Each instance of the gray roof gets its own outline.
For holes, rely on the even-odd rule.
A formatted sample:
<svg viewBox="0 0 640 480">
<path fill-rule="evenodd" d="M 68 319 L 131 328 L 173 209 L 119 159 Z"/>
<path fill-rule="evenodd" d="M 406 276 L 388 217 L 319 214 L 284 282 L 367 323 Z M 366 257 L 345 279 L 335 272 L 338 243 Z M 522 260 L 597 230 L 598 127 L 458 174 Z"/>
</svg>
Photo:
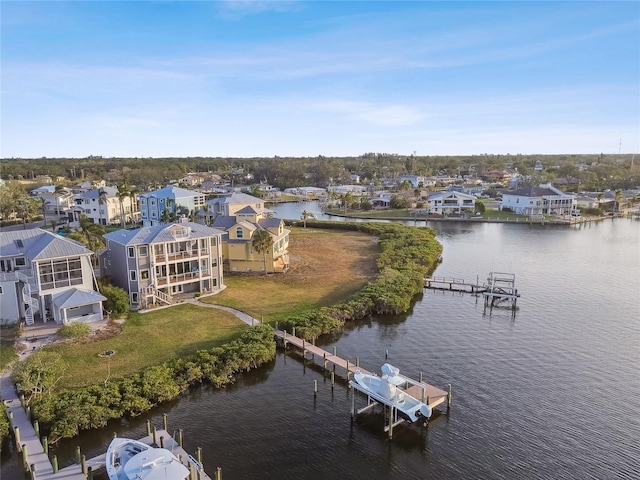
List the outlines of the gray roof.
<svg viewBox="0 0 640 480">
<path fill-rule="evenodd" d="M 93 253 L 81 244 L 77 242 L 41 229 L 32 229 L 28 230 L 6 231 L 0 233 L 0 257 L 24 255 L 28 259 L 32 261 L 50 258 L 57 258 L 84 255 L 88 255 Z"/>
<path fill-rule="evenodd" d="M 96 291 L 82 290 L 77 288 L 73 288 L 52 299 L 54 305 L 58 308 L 66 308 L 92 304 L 107 300 L 106 298 Z"/>
<path fill-rule="evenodd" d="M 97 199 L 100 197 L 101 191 L 105 192 L 107 198 L 112 198 L 116 197 L 118 193 L 118 189 L 114 187 L 110 187 L 102 187 L 98 189 L 94 189 L 75 195 L 75 198 L 90 199 Z"/>
<path fill-rule="evenodd" d="M 250 206 L 247 206 L 237 211 L 236 214 L 256 214 L 258 213 L 254 208 Z"/>
<path fill-rule="evenodd" d="M 179 198 L 192 197 L 203 196 L 202 193 L 182 188 L 173 185 L 169 185 L 165 187 L 148 193 L 141 194 L 140 197 L 158 197 L 163 198 L 170 197 Z"/>
<path fill-rule="evenodd" d="M 258 222 L 260 226 L 266 229 L 271 228 L 277 228 L 279 227 L 282 220 L 279 218 L 266 218 L 259 220 L 259 222 Z"/>
<path fill-rule="evenodd" d="M 212 225 L 214 228 L 218 228 L 222 229 L 227 230 L 236 224 L 236 216 L 228 216 L 218 215 L 213 221 Z"/>
<path fill-rule="evenodd" d="M 514 191 L 508 191 L 503 193 L 503 195 L 509 195 L 527 197 L 538 197 L 548 195 L 557 195 L 555 192 L 547 188 L 536 186 L 526 186 Z"/>
<path fill-rule="evenodd" d="M 234 192 L 234 193 L 220 197 L 214 199 L 207 202 L 212 205 L 219 204 L 228 204 L 232 205 L 237 204 L 247 204 L 264 203 L 264 200 L 261 199 L 248 194 L 238 192 Z"/>
<path fill-rule="evenodd" d="M 189 239 L 210 237 L 223 234 L 221 230 L 192 222 L 185 223 L 177 223 L 140 228 L 132 230 L 119 230 L 103 235 L 105 239 L 124 245 L 140 245 L 157 243 L 172 242 L 176 240 L 171 232 L 174 230 L 186 227 L 191 228 Z"/>
</svg>

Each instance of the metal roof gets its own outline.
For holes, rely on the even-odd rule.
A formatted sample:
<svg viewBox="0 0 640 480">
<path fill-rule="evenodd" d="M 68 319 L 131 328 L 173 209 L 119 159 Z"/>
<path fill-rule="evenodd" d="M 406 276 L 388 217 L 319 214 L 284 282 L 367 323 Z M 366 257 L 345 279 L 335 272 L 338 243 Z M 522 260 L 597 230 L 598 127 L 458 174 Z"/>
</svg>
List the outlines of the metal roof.
<svg viewBox="0 0 640 480">
<path fill-rule="evenodd" d="M 54 305 L 58 308 L 66 308 L 92 304 L 107 300 L 106 297 L 95 291 L 83 290 L 76 288 L 72 288 L 52 299 Z"/>
<path fill-rule="evenodd" d="M 182 239 L 187 239 L 206 238 L 224 233 L 216 228 L 213 228 L 193 222 L 186 222 L 184 223 L 177 223 L 140 228 L 132 230 L 120 230 L 103 235 L 105 239 L 124 245 L 142 245 L 147 244 L 171 242 Z M 190 230 L 189 235 L 184 237 L 179 237 L 172 234 L 186 228 Z"/>
<path fill-rule="evenodd" d="M 53 258 L 57 258 L 92 254 L 93 252 L 77 242 L 41 229 L 32 229 L 30 230 L 21 230 L 0 232 L 0 257 L 24 255 L 28 259 L 32 261 Z M 22 247 L 18 246 L 21 240 Z"/>
</svg>

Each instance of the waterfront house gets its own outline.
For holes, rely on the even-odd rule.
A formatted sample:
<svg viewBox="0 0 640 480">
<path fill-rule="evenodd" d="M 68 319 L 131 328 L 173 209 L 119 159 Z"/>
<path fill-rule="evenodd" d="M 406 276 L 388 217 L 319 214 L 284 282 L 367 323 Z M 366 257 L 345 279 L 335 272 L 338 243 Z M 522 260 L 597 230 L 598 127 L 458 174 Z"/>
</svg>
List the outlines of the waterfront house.
<svg viewBox="0 0 640 480">
<path fill-rule="evenodd" d="M 107 299 L 98 292 L 91 260 L 92 252 L 79 243 L 41 229 L 6 231 L 0 233 L 0 324 L 17 323 L 22 320 L 28 325 L 50 321 L 65 325 L 75 322 L 89 322 L 103 319 L 102 302 Z"/>
<path fill-rule="evenodd" d="M 445 191 L 441 192 L 435 193 L 428 197 L 428 214 L 449 215 L 461 215 L 467 213 L 473 213 L 475 209 L 476 196 L 460 192 L 452 191 Z"/>
<path fill-rule="evenodd" d="M 177 187 L 173 185 L 168 186 L 148 193 L 139 194 L 139 204 L 141 219 L 144 226 L 155 226 L 167 221 L 169 216 L 174 215 L 178 215 L 182 212 L 188 215 L 192 211 L 197 211 L 205 205 L 205 196 L 201 193 Z"/>
<path fill-rule="evenodd" d="M 252 203 L 236 210 L 237 205 L 220 201 L 217 206 L 232 213 L 228 215 L 219 214 L 213 221 L 212 227 L 224 230 L 227 234 L 223 238 L 223 265 L 226 272 L 265 272 L 265 267 L 267 273 L 284 272 L 289 269 L 289 258 L 288 251 L 290 230 L 285 228 L 284 220 L 270 216 L 271 211 L 264 209 L 264 202 L 257 198 L 245 195 L 253 199 Z M 271 235 L 273 242 L 273 247 L 266 252 L 258 252 L 252 247 L 253 236 L 257 230 L 265 230 Z"/>
<path fill-rule="evenodd" d="M 517 214 L 530 215 L 569 215 L 576 209 L 576 200 L 574 195 L 568 194 L 552 186 L 550 183 L 534 186 L 529 185 L 513 191 L 507 191 L 503 193 L 501 203 L 501 209 L 505 210 L 507 209 Z"/>
<path fill-rule="evenodd" d="M 152 304 L 175 304 L 174 296 L 182 294 L 204 294 L 216 292 L 223 288 L 222 253 L 221 241 L 222 231 L 189 221 L 185 218 L 181 218 L 178 223 L 143 227 L 132 230 L 120 230 L 103 235 L 107 247 L 99 253 L 101 273 L 110 277 L 113 283 L 129 292 L 131 308 L 146 308 Z"/>
</svg>

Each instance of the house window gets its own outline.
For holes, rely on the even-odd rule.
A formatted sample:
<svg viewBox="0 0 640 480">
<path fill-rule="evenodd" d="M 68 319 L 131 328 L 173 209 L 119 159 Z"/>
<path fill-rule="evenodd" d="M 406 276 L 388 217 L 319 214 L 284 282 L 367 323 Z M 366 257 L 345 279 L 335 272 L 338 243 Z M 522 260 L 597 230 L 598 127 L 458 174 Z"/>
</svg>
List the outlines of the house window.
<svg viewBox="0 0 640 480">
<path fill-rule="evenodd" d="M 142 270 L 140 273 L 140 278 L 143 280 L 149 279 L 149 270 Z"/>
<path fill-rule="evenodd" d="M 145 246 L 140 246 L 139 249 L 139 253 L 140 257 L 147 257 L 148 255 L 148 248 L 145 244 Z"/>
<path fill-rule="evenodd" d="M 211 245 L 213 246 L 217 246 L 217 238 L 215 237 L 211 237 Z"/>
<path fill-rule="evenodd" d="M 15 260 L 16 267 L 17 266 L 24 266 L 26 265 L 26 261 L 24 257 L 17 257 Z"/>
<path fill-rule="evenodd" d="M 243 238 L 243 231 L 242 227 L 237 227 L 236 230 L 236 238 L 241 239 Z"/>
<path fill-rule="evenodd" d="M 135 257 L 135 248 L 133 247 L 128 247 L 128 256 L 131 258 Z"/>
<path fill-rule="evenodd" d="M 213 257 L 212 260 L 212 267 L 217 267 L 218 263 L 218 261 L 217 257 Z"/>
<path fill-rule="evenodd" d="M 130 280 L 132 281 L 136 281 L 137 277 L 137 273 L 136 270 L 130 270 Z"/>
<path fill-rule="evenodd" d="M 38 267 L 39 273 L 39 278 L 42 290 L 65 287 L 72 285 L 79 285 L 83 283 L 81 259 L 79 257 L 71 258 L 53 261 L 54 260 L 40 262 Z"/>
<path fill-rule="evenodd" d="M 131 303 L 133 304 L 137 304 L 138 302 L 138 293 L 136 292 L 132 292 L 131 295 Z"/>
<path fill-rule="evenodd" d="M 3 293 L 3 288 L 4 287 L 0 286 L 0 295 L 4 294 Z"/>
</svg>

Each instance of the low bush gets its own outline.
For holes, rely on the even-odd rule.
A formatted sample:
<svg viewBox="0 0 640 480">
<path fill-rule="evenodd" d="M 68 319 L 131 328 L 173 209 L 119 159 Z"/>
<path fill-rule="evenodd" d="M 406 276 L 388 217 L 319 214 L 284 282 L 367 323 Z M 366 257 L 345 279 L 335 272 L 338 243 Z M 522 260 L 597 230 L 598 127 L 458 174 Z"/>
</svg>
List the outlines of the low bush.
<svg viewBox="0 0 640 480">
<path fill-rule="evenodd" d="M 63 326 L 57 331 L 58 335 L 64 338 L 69 339 L 77 339 L 81 338 L 89 333 L 90 329 L 89 325 L 82 323 L 75 323 Z"/>
</svg>

